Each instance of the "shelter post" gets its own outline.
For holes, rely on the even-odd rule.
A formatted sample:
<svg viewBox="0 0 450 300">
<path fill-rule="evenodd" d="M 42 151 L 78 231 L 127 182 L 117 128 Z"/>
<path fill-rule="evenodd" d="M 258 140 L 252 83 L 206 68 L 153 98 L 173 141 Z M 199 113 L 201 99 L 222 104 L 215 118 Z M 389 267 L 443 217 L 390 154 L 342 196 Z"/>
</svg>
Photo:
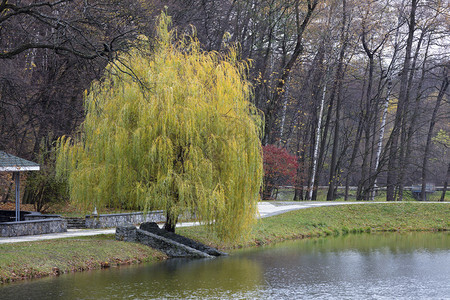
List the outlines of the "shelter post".
<svg viewBox="0 0 450 300">
<path fill-rule="evenodd" d="M 13 179 L 15 183 L 15 221 L 18 222 L 20 221 L 20 172 L 27 171 L 39 171 L 40 169 L 39 164 L 17 157 L 7 153 L 3 151 L 0 151 L 0 172 L 13 172 Z"/>
<path fill-rule="evenodd" d="M 20 172 L 13 172 L 13 176 L 15 181 L 15 212 L 16 222 L 19 222 L 20 220 Z"/>
</svg>

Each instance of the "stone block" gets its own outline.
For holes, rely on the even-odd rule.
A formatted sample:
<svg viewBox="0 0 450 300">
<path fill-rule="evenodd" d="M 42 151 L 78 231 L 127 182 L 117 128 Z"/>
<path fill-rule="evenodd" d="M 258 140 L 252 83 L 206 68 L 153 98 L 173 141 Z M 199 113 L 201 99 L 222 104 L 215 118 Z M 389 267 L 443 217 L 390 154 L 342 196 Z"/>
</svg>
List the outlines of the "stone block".
<svg viewBox="0 0 450 300">
<path fill-rule="evenodd" d="M 136 242 L 136 228 L 134 225 L 130 224 L 126 224 L 126 225 L 117 226 L 115 236 L 116 240 L 130 242 Z"/>
</svg>

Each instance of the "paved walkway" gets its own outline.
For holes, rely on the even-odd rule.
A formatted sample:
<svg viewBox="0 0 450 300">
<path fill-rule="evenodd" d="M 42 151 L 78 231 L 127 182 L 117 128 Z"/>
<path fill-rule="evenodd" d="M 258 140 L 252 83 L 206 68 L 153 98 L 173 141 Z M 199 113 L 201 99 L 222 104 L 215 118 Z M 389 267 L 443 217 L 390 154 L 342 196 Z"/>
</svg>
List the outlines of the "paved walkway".
<svg viewBox="0 0 450 300">
<path fill-rule="evenodd" d="M 269 202 L 258 202 L 258 208 L 261 219 L 262 218 L 268 217 L 284 213 L 289 211 L 308 208 L 314 207 L 342 205 L 352 204 L 383 203 L 381 202 L 364 202 L 360 201 L 356 202 L 351 202 L 347 201 L 343 202 L 323 202 L 313 201 L 309 202 L 279 201 L 273 201 Z"/>
<path fill-rule="evenodd" d="M 312 207 L 329 206 L 352 204 L 384 203 L 382 202 L 316 202 L 302 202 L 280 201 L 272 201 L 270 202 L 259 202 L 258 205 L 259 217 L 262 218 L 268 217 L 284 213 L 289 211 L 308 208 Z M 0 237 L 0 244 L 22 242 L 26 242 L 61 238 L 98 235 L 103 234 L 111 234 L 115 233 L 115 228 L 111 229 L 68 229 L 68 231 L 63 233 L 59 233 L 39 235 L 14 237 Z M 177 227 L 194 226 L 200 224 L 197 222 L 186 222 L 177 224 Z"/>
</svg>

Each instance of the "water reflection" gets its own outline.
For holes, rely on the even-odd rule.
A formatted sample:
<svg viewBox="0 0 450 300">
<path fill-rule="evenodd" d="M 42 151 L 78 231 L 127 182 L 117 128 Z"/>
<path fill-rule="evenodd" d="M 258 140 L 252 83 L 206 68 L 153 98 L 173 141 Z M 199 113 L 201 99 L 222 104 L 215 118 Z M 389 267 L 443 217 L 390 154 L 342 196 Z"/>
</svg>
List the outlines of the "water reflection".
<svg viewBox="0 0 450 300">
<path fill-rule="evenodd" d="M 270 259 L 266 260 L 264 273 L 270 286 L 269 290 L 275 295 L 302 298 L 342 299 L 346 298 L 377 299 L 382 298 L 413 299 L 448 298 L 450 294 L 450 287 L 447 283 L 450 276 L 450 240 L 448 234 L 391 234 L 378 235 L 349 235 L 344 237 L 319 239 L 306 242 L 289 242 L 270 250 L 264 249 L 263 256 L 277 254 L 277 258 L 272 263 Z"/>
<path fill-rule="evenodd" d="M 234 252 L 230 257 L 214 259 L 196 260 L 175 259 L 153 265 L 117 268 L 108 270 L 66 275 L 56 278 L 49 278 L 7 285 L 0 288 L 0 299 L 140 299 L 168 298 L 187 299 L 207 298 L 226 299 L 290 299 L 295 298 L 346 299 L 428 299 L 433 298 L 444 299 L 450 296 L 450 288 L 448 282 L 450 275 L 450 241 L 448 233 L 432 234 L 428 233 L 400 234 L 392 234 L 378 235 L 350 235 L 342 237 L 290 242 L 262 248 Z"/>
<path fill-rule="evenodd" d="M 244 257 L 235 257 L 231 259 L 225 258 L 196 260 L 182 259 L 174 259 L 164 262 L 147 266 L 137 266 L 114 268 L 106 270 L 64 275 L 58 278 L 48 278 L 5 285 L 1 291 L 3 295 L 7 295 L 6 299 L 52 299 L 56 298 L 73 299 L 125 299 L 168 298 L 172 297 L 187 299 L 217 294 L 222 295 L 226 294 L 235 295 L 251 291 L 257 293 L 257 287 L 261 285 L 263 279 L 261 265 L 257 262 Z"/>
</svg>

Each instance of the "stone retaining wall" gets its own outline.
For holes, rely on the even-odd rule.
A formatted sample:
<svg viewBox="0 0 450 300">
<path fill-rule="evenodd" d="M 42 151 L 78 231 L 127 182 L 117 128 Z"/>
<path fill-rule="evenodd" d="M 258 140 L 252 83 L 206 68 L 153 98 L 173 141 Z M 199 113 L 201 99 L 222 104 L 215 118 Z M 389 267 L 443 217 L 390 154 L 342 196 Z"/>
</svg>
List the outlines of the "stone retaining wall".
<svg viewBox="0 0 450 300">
<path fill-rule="evenodd" d="M 96 216 L 86 216 L 85 223 L 87 228 L 110 228 L 115 227 L 126 224 L 140 224 L 146 222 L 164 222 L 166 218 L 162 210 L 149 212 L 145 215 L 141 212 L 130 213 L 110 214 L 104 214 Z"/>
<path fill-rule="evenodd" d="M 28 214 L 24 215 L 24 217 L 23 217 L 25 221 L 39 220 L 52 219 L 57 219 L 62 217 L 59 215 L 48 215 L 35 212 L 31 212 Z"/>
<path fill-rule="evenodd" d="M 165 237 L 159 236 L 150 232 L 138 229 L 134 226 L 129 224 L 128 225 L 118 226 L 116 229 L 116 239 L 122 241 L 133 242 L 137 242 L 146 245 L 163 252 L 170 257 L 180 257 L 203 258 L 209 258 L 213 257 L 213 256 L 170 239 Z"/>
<path fill-rule="evenodd" d="M 51 233 L 58 233 L 67 231 L 67 225 L 66 221 L 60 218 L 54 218 L 52 219 L 47 219 L 27 221 L 15 222 L 6 222 L 0 223 L 0 236 L 5 237 L 9 237 L 29 235 L 37 235 Z"/>
</svg>

